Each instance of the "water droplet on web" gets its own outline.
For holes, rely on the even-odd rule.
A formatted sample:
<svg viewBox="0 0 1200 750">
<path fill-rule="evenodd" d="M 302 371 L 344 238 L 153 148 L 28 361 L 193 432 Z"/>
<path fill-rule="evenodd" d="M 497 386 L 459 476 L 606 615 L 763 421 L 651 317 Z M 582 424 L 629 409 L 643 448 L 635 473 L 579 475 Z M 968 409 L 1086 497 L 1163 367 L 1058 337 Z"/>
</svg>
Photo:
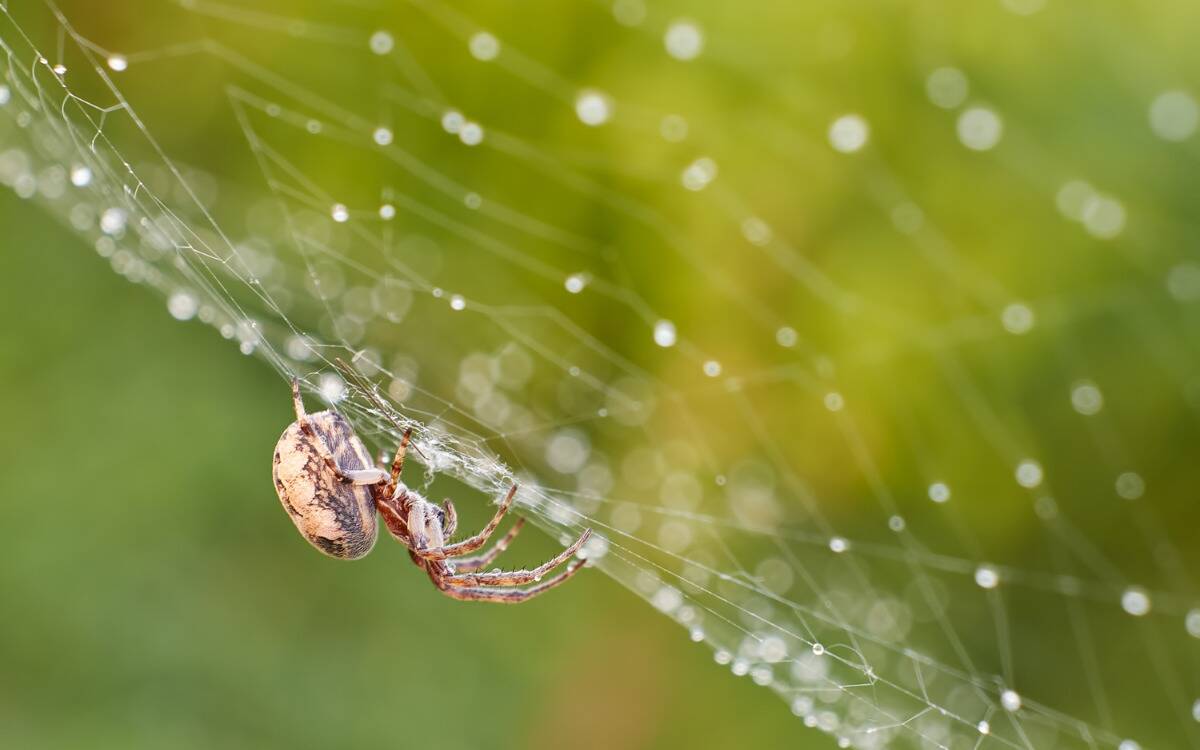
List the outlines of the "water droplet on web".
<svg viewBox="0 0 1200 750">
<path fill-rule="evenodd" d="M 1117 477 L 1115 485 L 1116 492 L 1119 497 L 1128 500 L 1135 500 L 1141 498 L 1145 491 L 1145 483 L 1141 476 L 1134 472 L 1124 472 Z"/>
<path fill-rule="evenodd" d="M 1031 459 L 1027 459 L 1020 462 L 1016 468 L 1014 473 L 1017 483 L 1021 486 L 1027 488 L 1034 488 L 1040 485 L 1043 480 L 1043 469 L 1039 463 Z"/>
<path fill-rule="evenodd" d="M 460 311 L 466 308 L 466 301 L 461 295 L 455 294 L 450 297 L 450 308 L 456 311 Z"/>
<path fill-rule="evenodd" d="M 89 167 L 82 165 L 77 165 L 71 168 L 70 177 L 71 184 L 77 187 L 85 187 L 92 181 L 92 173 Z"/>
<path fill-rule="evenodd" d="M 670 23 L 664 35 L 663 43 L 668 54 L 675 59 L 683 61 L 692 60 L 699 56 L 703 49 L 704 43 L 704 34 L 695 22 L 685 19 L 678 19 Z"/>
<path fill-rule="evenodd" d="M 318 389 L 321 396 L 326 402 L 332 405 L 337 403 L 344 399 L 347 394 L 347 389 L 344 381 L 337 373 L 327 372 L 321 374 L 318 381 Z"/>
<path fill-rule="evenodd" d="M 1149 613 L 1151 608 L 1151 601 L 1148 594 L 1144 589 L 1135 586 L 1127 588 L 1123 593 L 1121 599 L 1122 610 L 1131 615 L 1140 617 Z"/>
<path fill-rule="evenodd" d="M 1019 694 L 1013 690 L 1009 689 L 1005 689 L 1001 694 L 1001 704 L 1004 709 L 1010 712 L 1018 711 L 1021 707 L 1022 703 Z"/>
<path fill-rule="evenodd" d="M 792 713 L 798 717 L 804 717 L 812 711 L 813 705 L 812 697 L 804 696 L 800 696 L 793 699 L 791 703 L 791 707 Z"/>
<path fill-rule="evenodd" d="M 1071 403 L 1077 413 L 1087 416 L 1095 415 L 1100 412 L 1103 406 L 1103 396 L 1098 386 L 1090 381 L 1080 381 L 1072 386 L 1071 393 Z"/>
<path fill-rule="evenodd" d="M 993 110 L 983 107 L 973 107 L 964 111 L 959 117 L 956 124 L 957 135 L 961 143 L 971 150 L 980 151 L 990 150 L 998 144 L 1003 134 L 1003 124 L 1001 119 Z"/>
<path fill-rule="evenodd" d="M 381 126 L 375 129 L 372 135 L 373 141 L 377 144 L 383 146 L 391 144 L 393 139 L 393 134 L 390 129 Z"/>
<path fill-rule="evenodd" d="M 752 669 L 750 673 L 751 679 L 757 685 L 764 686 L 770 685 L 773 681 L 773 674 L 771 668 L 764 666 L 759 666 Z"/>
<path fill-rule="evenodd" d="M 346 222 L 349 218 L 349 210 L 344 204 L 334 204 L 331 208 L 330 213 L 332 218 L 335 222 L 342 223 Z"/>
<path fill-rule="evenodd" d="M 1121 233 L 1126 223 L 1126 214 L 1123 204 L 1112 196 L 1096 193 L 1089 197 L 1084 203 L 1082 211 L 1082 221 L 1087 232 L 1098 239 L 1112 239 Z"/>
<path fill-rule="evenodd" d="M 671 321 L 663 319 L 655 323 L 653 331 L 653 337 L 655 342 L 658 346 L 666 348 L 673 346 L 676 342 L 676 330 L 675 326 Z"/>
<path fill-rule="evenodd" d="M 1200 105 L 1188 92 L 1175 90 L 1162 93 L 1153 100 L 1149 109 L 1149 121 L 1151 130 L 1160 138 L 1168 141 L 1177 142 L 1185 141 L 1195 133 L 1200 125 Z"/>
<path fill-rule="evenodd" d="M 951 498 L 951 491 L 947 484 L 940 482 L 935 482 L 928 487 L 928 495 L 931 500 L 936 503 L 945 503 Z"/>
<path fill-rule="evenodd" d="M 11 89 L 6 85 L 0 85 L 0 106 L 4 106 L 8 104 L 11 99 Z"/>
<path fill-rule="evenodd" d="M 169 314 L 177 320 L 182 321 L 189 320 L 195 316 L 198 310 L 198 301 L 194 295 L 185 290 L 181 290 L 172 293 L 169 297 L 167 303 Z"/>
<path fill-rule="evenodd" d="M 599 126 L 610 120 L 612 107 L 610 98 L 601 92 L 589 89 L 580 92 L 575 103 L 575 111 L 580 121 L 589 126 Z"/>
<path fill-rule="evenodd" d="M 704 363 L 702 368 L 705 375 L 709 377 L 718 377 L 722 371 L 722 367 L 719 361 L 713 360 L 709 360 Z"/>
<path fill-rule="evenodd" d="M 869 138 L 869 127 L 866 121 L 862 116 L 855 114 L 847 114 L 835 119 L 829 128 L 828 137 L 830 143 L 836 151 L 844 153 L 851 153 L 859 151 L 866 145 Z"/>
<path fill-rule="evenodd" d="M 472 35 L 469 41 L 468 45 L 470 53 L 473 57 L 481 61 L 490 61 L 495 59 L 500 53 L 500 41 L 492 34 L 485 31 L 479 31 Z"/>
<path fill-rule="evenodd" d="M 702 190 L 710 184 L 716 177 L 718 173 L 717 163 L 709 157 L 700 157 L 686 167 L 681 174 L 681 183 L 686 189 L 694 192 Z"/>
<path fill-rule="evenodd" d="M 567 277 L 564 282 L 564 286 L 567 291 L 573 294 L 577 294 L 583 290 L 587 283 L 587 278 L 585 274 L 577 273 Z"/>
<path fill-rule="evenodd" d="M 811 650 L 814 655 L 820 656 L 825 653 L 825 648 L 822 644 L 818 642 L 819 643 L 812 643 Z"/>
<path fill-rule="evenodd" d="M 1001 322 L 1006 331 L 1013 334 L 1023 334 L 1031 330 L 1035 322 L 1033 310 L 1023 303 L 1012 303 L 1005 307 L 1001 314 Z"/>
<path fill-rule="evenodd" d="M 952 67 L 940 67 L 931 72 L 926 80 L 926 93 L 931 102 L 937 106 L 946 109 L 954 109 L 961 105 L 965 100 L 969 92 L 969 84 L 966 75 L 959 69 Z"/>
<path fill-rule="evenodd" d="M 823 401 L 826 409 L 832 412 L 837 412 L 842 410 L 845 405 L 844 397 L 838 392 L 834 391 L 828 393 L 824 396 Z"/>
<path fill-rule="evenodd" d="M 124 210 L 120 208 L 113 207 L 105 210 L 101 216 L 100 223 L 101 231 L 110 236 L 117 236 L 123 233 L 125 228 L 127 216 Z"/>
<path fill-rule="evenodd" d="M 1185 630 L 1191 637 L 1200 639 L 1200 608 L 1194 608 L 1189 611 L 1185 617 Z"/>
<path fill-rule="evenodd" d="M 448 110 L 443 115 L 441 119 L 442 128 L 448 133 L 453 134 L 457 134 L 466 122 L 465 118 L 461 113 L 456 110 Z"/>
<path fill-rule="evenodd" d="M 394 46 L 394 39 L 389 32 L 382 30 L 378 30 L 372 34 L 369 40 L 369 47 L 372 52 L 377 55 L 385 55 L 391 52 Z"/>
<path fill-rule="evenodd" d="M 464 144 L 470 146 L 475 146 L 482 142 L 484 135 L 483 128 L 478 123 L 472 122 L 465 122 L 459 129 L 458 134 L 460 141 Z"/>
<path fill-rule="evenodd" d="M 776 330 L 776 341 L 780 346 L 788 348 L 795 346 L 798 340 L 798 335 L 795 329 L 789 326 L 783 326 Z"/>
<path fill-rule="evenodd" d="M 990 734 L 991 728 L 989 722 L 985 720 L 980 720 L 976 727 L 978 732 L 983 735 L 987 735 Z"/>
<path fill-rule="evenodd" d="M 975 569 L 974 578 L 977 585 L 985 589 L 992 589 L 997 587 L 1000 582 L 1000 577 L 998 571 L 993 567 L 989 565 L 981 565 Z"/>
<path fill-rule="evenodd" d="M 396 214 L 396 210 L 394 206 L 390 204 L 382 204 L 379 209 L 379 214 L 380 218 L 386 221 L 393 219 Z"/>
<path fill-rule="evenodd" d="M 107 58 L 107 64 L 110 69 L 116 72 L 121 72 L 127 70 L 128 62 L 124 55 L 114 54 Z"/>
</svg>

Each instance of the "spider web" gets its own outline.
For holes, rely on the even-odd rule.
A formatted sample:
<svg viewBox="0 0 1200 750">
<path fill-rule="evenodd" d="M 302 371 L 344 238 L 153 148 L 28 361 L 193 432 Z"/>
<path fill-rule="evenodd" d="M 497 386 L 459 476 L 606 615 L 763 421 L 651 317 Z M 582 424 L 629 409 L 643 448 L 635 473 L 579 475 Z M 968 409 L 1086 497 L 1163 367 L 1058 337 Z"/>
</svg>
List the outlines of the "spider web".
<svg viewBox="0 0 1200 750">
<path fill-rule="evenodd" d="M 1200 270 L 1195 247 L 1196 103 L 1175 73 L 1196 55 L 1150 12 L 1060 7 L 1010 0 L 964 14 L 955 4 L 751 5 L 523 4 L 522 17 L 432 0 L 410 0 L 394 10 L 363 0 L 307 8 L 185 0 L 144 6 L 127 19 L 83 5 L 5 7 L 0 23 L 5 75 L 0 94 L 0 181 L 69 222 L 120 275 L 163 294 L 172 317 L 201 322 L 346 413 L 364 439 L 384 450 L 411 424 L 427 478 L 450 476 L 492 500 L 520 480 L 519 510 L 564 543 L 591 526 L 587 558 L 711 650 L 717 664 L 782 696 L 801 725 L 826 731 L 841 747 L 1024 748 L 1200 747 L 1200 669 L 1195 446 L 1200 445 Z M 1096 36 L 1085 43 L 1063 31 L 1083 19 Z M 979 41 L 976 23 L 995 27 L 1005 41 Z M 349 361 L 372 393 L 335 366 Z"/>
</svg>

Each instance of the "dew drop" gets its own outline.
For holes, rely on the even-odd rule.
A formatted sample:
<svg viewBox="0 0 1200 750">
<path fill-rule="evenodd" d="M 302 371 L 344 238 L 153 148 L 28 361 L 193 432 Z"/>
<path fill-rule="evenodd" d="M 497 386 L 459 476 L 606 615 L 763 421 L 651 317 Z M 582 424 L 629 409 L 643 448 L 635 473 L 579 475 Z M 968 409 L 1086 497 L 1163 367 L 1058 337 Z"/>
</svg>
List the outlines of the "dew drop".
<svg viewBox="0 0 1200 750">
<path fill-rule="evenodd" d="M 475 58 L 481 61 L 490 61 L 495 59 L 500 53 L 500 41 L 492 34 L 485 31 L 479 31 L 470 38 L 468 45 L 471 55 Z"/>
<path fill-rule="evenodd" d="M 974 574 L 974 579 L 977 585 L 985 589 L 993 589 L 997 587 L 1000 581 L 1000 577 L 998 571 L 993 567 L 987 564 L 978 566 Z"/>
<path fill-rule="evenodd" d="M 653 331 L 653 338 L 656 344 L 661 347 L 667 348 L 675 345 L 677 338 L 677 333 L 674 323 L 668 320 L 663 319 L 656 322 Z"/>
<path fill-rule="evenodd" d="M 385 55 L 391 52 L 394 46 L 394 40 L 392 36 L 389 32 L 382 30 L 378 30 L 372 34 L 369 40 L 369 47 L 372 52 L 377 55 Z"/>
<path fill-rule="evenodd" d="M 1014 712 L 1020 709 L 1022 704 L 1020 696 L 1017 692 L 1011 689 L 1005 689 L 1001 694 L 1001 704 L 1004 709 L 1010 712 Z"/>
<path fill-rule="evenodd" d="M 835 119 L 830 126 L 828 133 L 829 142 L 835 150 L 844 153 L 852 153 L 861 150 L 867 143 L 869 136 L 869 126 L 864 118 L 856 114 L 847 114 Z"/>
<path fill-rule="evenodd" d="M 71 184 L 77 187 L 85 187 L 92 181 L 92 173 L 89 167 L 82 165 L 77 165 L 71 168 L 70 177 Z"/>
<path fill-rule="evenodd" d="M 589 126 L 600 126 L 610 119 L 612 106 L 611 101 L 607 95 L 595 90 L 584 90 L 579 93 L 575 103 L 575 111 L 580 121 Z"/>
<path fill-rule="evenodd" d="M 169 314 L 177 320 L 182 321 L 189 320 L 195 316 L 198 310 L 198 302 L 194 295 L 185 290 L 180 290 L 172 293 L 168 298 L 167 306 Z"/>
<path fill-rule="evenodd" d="M 1123 610 L 1127 613 L 1134 616 L 1140 617 L 1149 613 L 1151 608 L 1151 601 L 1147 592 L 1139 587 L 1134 586 L 1126 589 L 1123 593 L 1121 599 L 1121 605 Z"/>
<path fill-rule="evenodd" d="M 681 19 L 671 22 L 666 31 L 663 40 L 667 53 L 672 57 L 678 60 L 685 61 L 692 60 L 699 56 L 703 49 L 705 36 L 697 24 L 689 20 Z"/>
</svg>

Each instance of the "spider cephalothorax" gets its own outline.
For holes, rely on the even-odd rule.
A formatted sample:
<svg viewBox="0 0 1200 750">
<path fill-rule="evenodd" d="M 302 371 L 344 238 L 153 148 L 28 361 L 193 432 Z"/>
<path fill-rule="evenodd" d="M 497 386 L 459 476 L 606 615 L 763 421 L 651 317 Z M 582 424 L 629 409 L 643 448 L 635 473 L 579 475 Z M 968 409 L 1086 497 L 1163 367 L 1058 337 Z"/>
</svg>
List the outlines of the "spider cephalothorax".
<svg viewBox="0 0 1200 750">
<path fill-rule="evenodd" d="M 365 447 L 342 415 L 330 410 L 306 415 L 297 380 L 292 386 L 296 420 L 283 432 L 274 451 L 273 478 L 280 501 L 305 539 L 326 554 L 341 559 L 358 559 L 371 550 L 377 535 L 376 511 L 382 514 L 388 532 L 407 547 L 414 563 L 425 571 L 439 591 L 455 599 L 502 602 L 522 602 L 566 581 L 583 566 L 584 560 L 575 561 L 566 570 L 544 581 L 542 577 L 574 556 L 590 536 L 590 528 L 553 559 L 531 570 L 479 572 L 502 553 L 523 526 L 524 518 L 488 550 L 468 557 L 485 545 L 513 504 L 518 486 L 512 486 L 492 519 L 480 533 L 456 543 L 448 543 L 456 528 L 455 506 L 447 498 L 441 506 L 431 503 L 399 481 L 411 430 L 404 432 L 389 473 L 375 467 Z"/>
</svg>

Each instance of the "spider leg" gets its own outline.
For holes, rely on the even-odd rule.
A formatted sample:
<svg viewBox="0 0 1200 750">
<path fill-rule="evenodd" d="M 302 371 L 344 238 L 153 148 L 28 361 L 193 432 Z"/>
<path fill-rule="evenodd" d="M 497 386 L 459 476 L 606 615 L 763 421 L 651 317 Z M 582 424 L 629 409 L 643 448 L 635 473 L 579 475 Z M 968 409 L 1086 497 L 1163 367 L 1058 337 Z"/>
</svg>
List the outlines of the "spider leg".
<svg viewBox="0 0 1200 750">
<path fill-rule="evenodd" d="M 491 573 L 454 573 L 440 576 L 445 583 L 458 587 L 477 587 L 516 586 L 540 581 L 545 575 L 571 558 L 583 545 L 591 535 L 591 530 L 587 529 L 576 541 L 553 558 L 534 569 Z"/>
<path fill-rule="evenodd" d="M 336 460 L 321 437 L 316 432 L 309 423 L 304 407 L 298 378 L 292 378 L 292 392 L 297 424 L 311 439 L 312 443 L 323 460 L 338 477 L 344 481 L 354 485 L 364 486 L 381 484 L 387 481 L 388 474 L 377 468 L 361 469 L 344 469 L 337 464 Z"/>
<path fill-rule="evenodd" d="M 451 500 L 447 497 L 444 501 L 442 506 L 445 514 L 445 518 L 443 526 L 444 536 L 448 539 L 453 536 L 457 528 L 457 516 L 455 508 Z"/>
<path fill-rule="evenodd" d="M 491 548 L 482 554 L 474 557 L 455 558 L 453 568 L 460 573 L 469 573 L 477 571 L 494 561 L 497 557 L 505 551 L 524 525 L 526 519 L 520 518 L 508 532 Z"/>
<path fill-rule="evenodd" d="M 399 478 L 404 463 L 407 447 L 411 437 L 412 432 L 412 428 L 405 429 L 405 431 L 399 444 L 393 461 L 391 467 L 391 483 L 395 485 Z"/>
<path fill-rule="evenodd" d="M 450 585 L 430 569 L 430 576 L 437 588 L 448 597 L 464 601 L 482 601 L 504 603 L 522 603 L 566 582 L 584 566 L 585 561 L 580 560 L 552 578 L 526 589 L 486 588 L 464 588 Z"/>
<path fill-rule="evenodd" d="M 443 560 L 449 557 L 461 556 L 474 551 L 483 546 L 494 532 L 512 505 L 518 487 L 515 483 L 511 488 L 494 516 L 484 529 L 477 534 L 459 543 L 424 549 L 414 549 L 415 553 L 422 558 L 429 560 Z"/>
</svg>

